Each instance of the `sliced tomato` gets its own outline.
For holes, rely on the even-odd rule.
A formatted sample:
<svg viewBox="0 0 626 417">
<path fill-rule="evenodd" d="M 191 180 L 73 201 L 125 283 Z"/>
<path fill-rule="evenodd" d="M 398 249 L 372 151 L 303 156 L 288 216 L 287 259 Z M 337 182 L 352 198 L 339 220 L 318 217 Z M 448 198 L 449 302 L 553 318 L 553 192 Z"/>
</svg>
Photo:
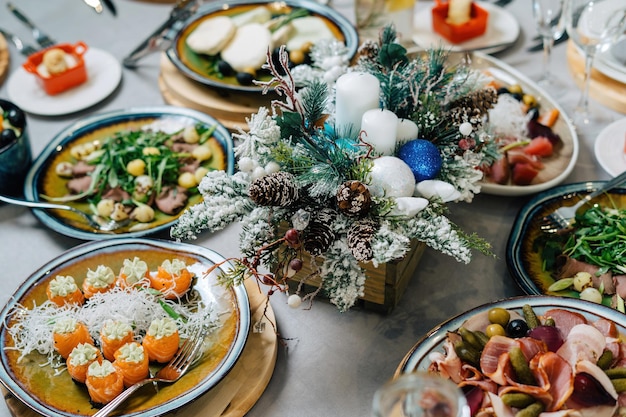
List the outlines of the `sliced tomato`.
<svg viewBox="0 0 626 417">
<path fill-rule="evenodd" d="M 523 149 L 526 154 L 542 157 L 548 157 L 552 155 L 553 151 L 553 145 L 551 141 L 547 138 L 543 136 L 537 136 L 526 146 Z"/>
<path fill-rule="evenodd" d="M 529 185 L 532 181 L 538 174 L 540 171 L 528 163 L 518 163 L 513 166 L 512 175 L 512 180 L 515 185 Z"/>
</svg>

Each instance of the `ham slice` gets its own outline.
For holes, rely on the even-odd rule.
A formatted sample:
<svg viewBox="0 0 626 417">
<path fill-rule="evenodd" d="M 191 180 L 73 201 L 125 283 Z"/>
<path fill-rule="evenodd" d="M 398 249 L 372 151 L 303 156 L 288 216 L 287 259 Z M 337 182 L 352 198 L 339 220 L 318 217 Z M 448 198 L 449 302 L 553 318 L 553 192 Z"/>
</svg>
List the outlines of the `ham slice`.
<svg viewBox="0 0 626 417">
<path fill-rule="evenodd" d="M 540 385 L 545 388 L 550 395 L 551 400 L 547 407 L 547 411 L 555 411 L 562 407 L 573 391 L 573 385 L 574 377 L 570 364 L 554 352 L 546 352 L 535 356 L 530 364 L 531 369 Z"/>
<path fill-rule="evenodd" d="M 548 310 L 544 313 L 544 317 L 548 318 L 548 317 L 552 318 L 555 322 L 556 327 L 560 330 L 563 337 L 565 340 L 567 338 L 571 329 L 575 326 L 581 324 L 587 324 L 586 318 L 582 315 L 578 313 L 571 311 L 557 308 Z"/>
<path fill-rule="evenodd" d="M 626 299 L 626 275 L 620 275 L 614 275 L 613 278 L 613 283 L 615 287 L 615 291 L 622 299 Z"/>
<path fill-rule="evenodd" d="M 584 324 L 578 324 L 571 329 L 563 344 L 556 353 L 568 362 L 574 368 L 578 362 L 585 360 L 595 362 L 602 354 L 606 345 L 606 340 L 604 335 L 592 325 Z"/>
</svg>

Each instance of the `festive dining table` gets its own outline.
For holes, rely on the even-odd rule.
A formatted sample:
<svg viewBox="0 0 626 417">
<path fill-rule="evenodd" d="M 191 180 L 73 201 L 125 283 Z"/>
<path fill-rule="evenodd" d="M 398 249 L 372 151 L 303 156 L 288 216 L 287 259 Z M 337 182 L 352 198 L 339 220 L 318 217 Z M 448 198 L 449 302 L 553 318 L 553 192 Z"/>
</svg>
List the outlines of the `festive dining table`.
<svg viewBox="0 0 626 417">
<path fill-rule="evenodd" d="M 503 196 L 478 194 L 471 203 L 454 203 L 449 216 L 465 231 L 478 234 L 492 244 L 495 257 L 475 253 L 470 264 L 462 264 L 445 255 L 427 248 L 405 292 L 397 306 L 388 315 L 357 307 L 343 313 L 323 298 L 316 298 L 309 308 L 290 309 L 285 296 L 277 293 L 270 297 L 279 337 L 277 358 L 269 384 L 247 416 L 366 416 L 370 414 L 373 393 L 393 375 L 400 362 L 415 343 L 434 327 L 451 317 L 483 304 L 523 294 L 507 270 L 505 250 L 512 224 L 518 211 L 531 196 Z M 21 0 L 18 6 L 59 42 L 83 41 L 91 47 L 107 51 L 120 61 L 168 16 L 173 3 L 157 1 L 116 0 L 117 17 L 106 11 L 98 15 L 80 0 L 59 0 L 53 1 Z M 0 303 L 4 304 L 33 271 L 62 253 L 84 242 L 57 233 L 47 228 L 26 208 L 2 204 L 0 210 Z M 161 55 L 156 53 L 141 60 L 136 70 L 124 68 L 121 83 L 110 96 L 86 109 L 68 115 L 46 116 L 27 114 L 28 130 L 35 158 L 55 134 L 82 117 L 95 113 L 140 106 L 166 105 L 158 85 Z M 494 56 L 529 77 L 539 75 L 542 67 L 542 53 L 527 51 L 535 35 L 530 1 L 514 0 L 505 8 L 518 19 L 521 29 L 519 40 Z M 608 179 L 610 175 L 600 167 L 594 156 L 594 139 L 604 125 L 625 116 L 595 102 L 601 108 L 605 122 L 579 132 L 580 152 L 575 168 L 564 183 Z M 565 107 L 570 107 L 580 95 L 568 67 L 566 42 L 553 49 L 552 72 L 568 86 L 555 99 Z M 213 249 L 226 257 L 239 256 L 239 226 L 233 225 L 219 233 L 201 235 L 191 243 Z M 6 10 L 6 0 L 0 0 L 0 26 L 33 44 L 29 31 Z M 8 77 L 21 66 L 25 59 L 11 44 Z M 330 5 L 354 21 L 352 3 L 348 0 L 333 0 Z M 0 87 L 0 98 L 8 100 L 6 79 Z M 0 416 L 12 415 L 4 402 L 0 402 Z M 433 3 L 418 0 L 417 9 L 428 7 Z M 171 239 L 166 231 L 151 237 L 161 239 Z"/>
</svg>

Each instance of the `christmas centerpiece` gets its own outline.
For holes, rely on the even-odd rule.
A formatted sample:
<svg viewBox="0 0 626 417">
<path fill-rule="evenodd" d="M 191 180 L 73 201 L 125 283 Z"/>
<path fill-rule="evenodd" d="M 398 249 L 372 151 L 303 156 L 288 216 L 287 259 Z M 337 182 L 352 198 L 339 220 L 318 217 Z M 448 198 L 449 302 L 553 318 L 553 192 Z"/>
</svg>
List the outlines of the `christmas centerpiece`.
<svg viewBox="0 0 626 417">
<path fill-rule="evenodd" d="M 216 231 L 234 222 L 241 222 L 240 247 L 243 257 L 233 260 L 234 269 L 222 278 L 225 283 L 236 283 L 252 275 L 271 287 L 270 292 L 290 292 L 290 304 L 298 305 L 302 298 L 297 288 L 289 288 L 288 279 L 303 272 L 303 259 L 308 262 L 307 274 L 320 278 L 320 287 L 341 312 L 349 309 L 362 294 L 368 275 L 364 264 L 381 265 L 405 257 L 416 240 L 461 262 L 469 263 L 473 249 L 490 254 L 490 244 L 473 234 L 465 233 L 446 217 L 448 202 L 469 201 L 480 191 L 481 165 L 492 163 L 495 146 L 484 124 L 487 112 L 497 100 L 496 91 L 490 87 L 488 77 L 464 65 L 450 65 L 446 51 L 434 49 L 412 58 L 398 42 L 392 26 L 382 29 L 378 42 L 368 41 L 361 46 L 353 65 L 349 65 L 342 45 L 331 41 L 315 45 L 311 52 L 311 63 L 290 71 L 288 57 L 284 49 L 276 56 L 269 55 L 265 67 L 274 78 L 262 84 L 266 90 L 273 89 L 283 99 L 272 102 L 271 109 L 262 108 L 248 119 L 248 130 L 235 134 L 238 172 L 231 176 L 221 170 L 208 173 L 199 185 L 204 201 L 186 210 L 172 230 L 172 236 L 178 239 L 194 239 L 202 230 Z"/>
</svg>

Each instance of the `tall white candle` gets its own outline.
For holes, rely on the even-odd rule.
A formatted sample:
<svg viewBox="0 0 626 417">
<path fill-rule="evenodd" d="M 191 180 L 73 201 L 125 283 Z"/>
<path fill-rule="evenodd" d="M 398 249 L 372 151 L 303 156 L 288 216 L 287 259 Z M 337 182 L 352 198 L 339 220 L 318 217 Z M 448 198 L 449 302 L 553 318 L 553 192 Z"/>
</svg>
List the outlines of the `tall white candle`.
<svg viewBox="0 0 626 417">
<path fill-rule="evenodd" d="M 382 155 L 393 155 L 395 149 L 398 124 L 398 117 L 391 111 L 384 109 L 373 109 L 365 112 L 362 117 L 361 128 L 365 133 L 363 140 L 372 145 L 375 151 Z"/>
<path fill-rule="evenodd" d="M 340 134 L 346 133 L 349 128 L 356 134 L 361 125 L 362 116 L 367 110 L 379 108 L 380 84 L 377 78 L 371 74 L 359 72 L 349 72 L 337 78 L 336 87 L 335 124 L 336 128 Z"/>
</svg>

